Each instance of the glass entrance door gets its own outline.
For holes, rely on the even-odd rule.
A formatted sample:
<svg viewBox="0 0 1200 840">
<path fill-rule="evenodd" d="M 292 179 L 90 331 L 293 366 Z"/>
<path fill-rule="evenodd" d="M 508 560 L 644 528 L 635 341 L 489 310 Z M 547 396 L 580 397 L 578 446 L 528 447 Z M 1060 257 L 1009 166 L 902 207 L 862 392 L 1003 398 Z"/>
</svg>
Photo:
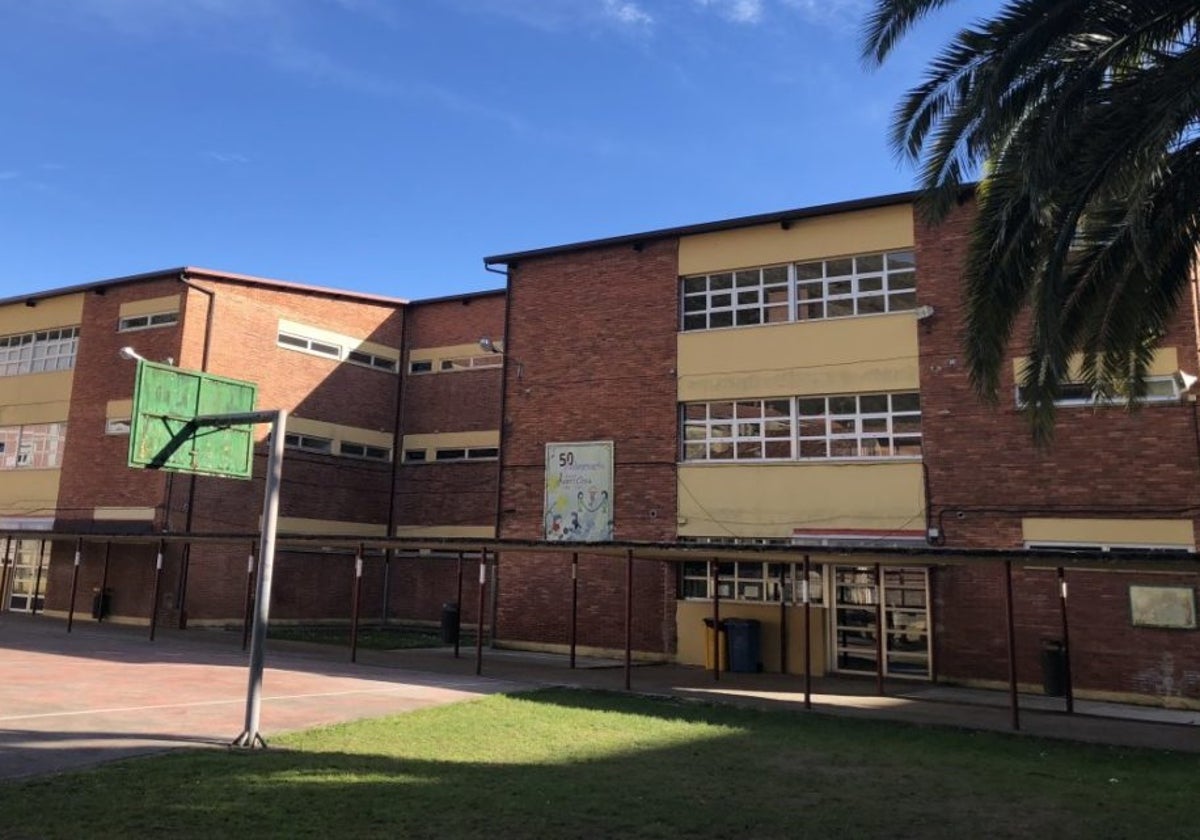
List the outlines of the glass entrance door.
<svg viewBox="0 0 1200 840">
<path fill-rule="evenodd" d="M 43 610 L 47 584 L 50 544 L 42 540 L 19 540 L 10 544 L 8 560 L 10 564 L 7 600 L 7 609 L 17 612 L 31 612 Z"/>
<path fill-rule="evenodd" d="M 884 675 L 929 679 L 930 646 L 927 569 L 883 567 L 881 580 L 877 580 L 875 567 L 840 567 L 834 568 L 834 609 L 830 612 L 833 623 L 833 659 L 835 670 L 845 673 L 875 674 L 878 649 L 877 606 L 882 603 L 884 631 Z"/>
</svg>

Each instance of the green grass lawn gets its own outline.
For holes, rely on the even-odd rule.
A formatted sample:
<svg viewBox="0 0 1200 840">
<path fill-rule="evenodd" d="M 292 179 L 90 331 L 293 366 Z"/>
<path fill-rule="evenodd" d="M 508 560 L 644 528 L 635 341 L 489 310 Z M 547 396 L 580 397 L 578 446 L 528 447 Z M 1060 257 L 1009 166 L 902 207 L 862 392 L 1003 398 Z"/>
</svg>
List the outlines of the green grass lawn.
<svg viewBox="0 0 1200 840">
<path fill-rule="evenodd" d="M 365 649 L 390 650 L 446 646 L 441 640 L 440 628 L 398 625 L 376 626 L 360 626 L 358 634 L 358 646 Z M 351 631 L 348 625 L 281 625 L 271 624 L 268 631 L 268 638 L 344 646 L 349 647 Z M 460 636 L 460 648 L 474 647 L 475 642 L 473 630 L 464 630 Z"/>
<path fill-rule="evenodd" d="M 1200 759 L 1194 755 L 1130 750 L 783 712 L 759 712 L 601 693 L 548 690 L 524 695 L 500 696 L 393 717 L 315 730 L 278 739 L 264 752 L 190 751 L 112 764 L 93 771 L 0 785 L 0 837 L 381 837 L 502 838 L 513 837 L 724 838 L 871 837 L 1169 838 L 1198 836 Z"/>
</svg>

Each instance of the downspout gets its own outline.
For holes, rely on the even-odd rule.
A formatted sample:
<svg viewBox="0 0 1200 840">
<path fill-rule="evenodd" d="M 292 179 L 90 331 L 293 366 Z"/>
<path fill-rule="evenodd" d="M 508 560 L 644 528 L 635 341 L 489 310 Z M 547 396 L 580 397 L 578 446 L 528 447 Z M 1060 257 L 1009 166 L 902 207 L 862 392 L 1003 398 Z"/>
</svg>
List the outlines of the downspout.
<svg viewBox="0 0 1200 840">
<path fill-rule="evenodd" d="M 495 524 L 495 539 L 501 539 L 503 469 L 505 457 L 505 438 L 507 387 L 511 349 L 510 327 L 512 278 L 511 272 L 516 266 L 508 263 L 503 270 L 493 268 L 485 259 L 484 264 L 485 271 L 505 276 L 505 305 L 502 366 L 500 400 L 498 451 L 496 479 Z M 494 577 L 492 591 L 492 622 L 490 638 L 491 646 L 495 647 L 497 636 L 497 617 L 500 586 L 499 575 L 499 553 L 494 564 Z M 479 616 L 479 632 L 482 633 L 482 616 Z"/>
<path fill-rule="evenodd" d="M 403 411 L 405 387 L 408 375 L 406 360 L 410 305 L 406 303 L 401 313 L 400 357 L 397 363 L 397 383 L 393 435 L 392 458 L 388 496 L 387 536 L 390 541 L 395 535 L 395 499 L 399 465 L 402 457 L 403 427 Z M 394 556 L 394 549 L 390 547 L 385 550 L 382 588 L 381 621 L 386 625 L 388 621 L 391 584 L 391 562 Z"/>
<path fill-rule="evenodd" d="M 197 477 L 194 473 L 188 476 L 188 489 L 184 531 L 188 538 L 184 543 L 181 556 L 180 573 L 177 591 L 177 605 L 179 610 L 178 629 L 186 629 L 187 617 L 185 606 L 190 562 L 191 543 L 190 538 L 193 527 L 194 506 Z M 201 372 L 208 372 L 209 360 L 215 313 L 215 291 L 203 287 L 189 280 L 185 271 L 181 272 L 178 279 L 185 286 L 207 296 L 208 302 L 202 347 Z M 168 494 L 167 515 L 169 524 L 171 493 L 174 474 L 168 474 Z"/>
</svg>

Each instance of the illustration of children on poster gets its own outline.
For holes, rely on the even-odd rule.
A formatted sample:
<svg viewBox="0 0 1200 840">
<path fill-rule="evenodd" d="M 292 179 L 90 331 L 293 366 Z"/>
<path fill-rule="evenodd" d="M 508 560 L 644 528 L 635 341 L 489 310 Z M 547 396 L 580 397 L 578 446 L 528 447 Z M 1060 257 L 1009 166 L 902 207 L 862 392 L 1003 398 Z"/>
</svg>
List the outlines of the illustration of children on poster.
<svg viewBox="0 0 1200 840">
<path fill-rule="evenodd" d="M 551 541 L 592 542 L 611 541 L 613 537 L 612 473 L 612 442 L 546 444 L 545 503 L 544 513 L 545 539 Z"/>
</svg>

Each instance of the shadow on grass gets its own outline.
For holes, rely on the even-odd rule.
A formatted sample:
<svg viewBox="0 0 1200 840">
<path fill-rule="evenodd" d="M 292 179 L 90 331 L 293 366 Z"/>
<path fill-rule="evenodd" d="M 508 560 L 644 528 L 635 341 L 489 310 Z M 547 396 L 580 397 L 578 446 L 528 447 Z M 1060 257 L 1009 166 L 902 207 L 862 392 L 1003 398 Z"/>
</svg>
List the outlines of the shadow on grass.
<svg viewBox="0 0 1200 840">
<path fill-rule="evenodd" d="M 200 837 L 239 835 L 261 837 L 754 837 L 1015 837 L 1192 836 L 1195 815 L 1189 791 L 1200 763 L 1193 757 L 844 720 L 650 700 L 617 694 L 550 690 L 486 700 L 298 734 L 261 753 L 209 751 L 125 762 L 92 772 L 0 787 L 0 836 L 76 837 L 84 826 L 102 826 L 104 835 Z"/>
</svg>

